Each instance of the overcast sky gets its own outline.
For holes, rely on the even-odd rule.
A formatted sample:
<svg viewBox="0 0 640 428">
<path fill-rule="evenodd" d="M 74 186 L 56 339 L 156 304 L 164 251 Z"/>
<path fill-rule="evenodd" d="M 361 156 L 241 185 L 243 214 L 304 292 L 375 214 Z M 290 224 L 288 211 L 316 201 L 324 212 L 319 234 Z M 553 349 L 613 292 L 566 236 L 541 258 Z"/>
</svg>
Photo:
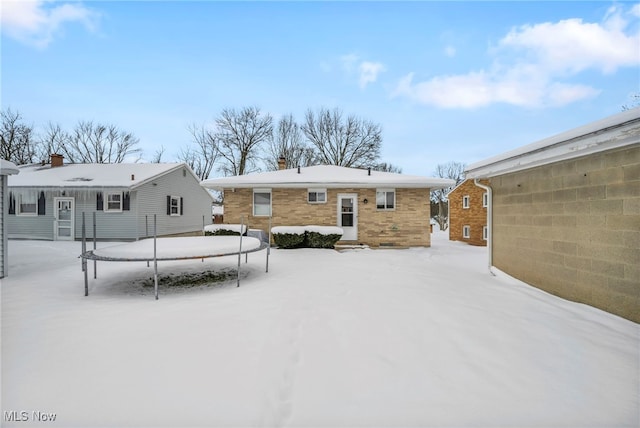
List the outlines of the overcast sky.
<svg viewBox="0 0 640 428">
<path fill-rule="evenodd" d="M 164 161 L 174 161 L 180 149 L 191 142 L 187 125 L 211 122 L 223 109 L 256 106 L 277 118 L 290 112 L 301 122 L 307 108 L 333 107 L 383 125 L 383 160 L 398 166 L 407 174 L 432 175 L 437 164 L 452 161 L 471 163 L 622 111 L 640 89 L 640 4 L 636 2 L 338 2 L 192 2 L 114 1 L 110 2 L 2 1 L 1 107 L 18 111 L 38 129 L 50 121 L 71 129 L 81 119 L 115 124 L 137 136 L 148 160 L 161 145 L 165 147 Z"/>
</svg>

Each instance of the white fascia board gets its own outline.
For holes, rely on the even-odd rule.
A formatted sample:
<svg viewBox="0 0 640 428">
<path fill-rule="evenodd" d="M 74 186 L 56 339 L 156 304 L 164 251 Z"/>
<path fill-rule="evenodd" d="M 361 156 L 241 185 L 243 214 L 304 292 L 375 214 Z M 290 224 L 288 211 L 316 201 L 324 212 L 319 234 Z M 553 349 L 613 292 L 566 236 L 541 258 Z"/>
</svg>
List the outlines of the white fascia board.
<svg viewBox="0 0 640 428">
<path fill-rule="evenodd" d="M 258 181 L 254 182 L 248 181 L 238 181 L 228 180 L 209 183 L 201 183 L 202 186 L 214 190 L 220 190 L 232 188 L 316 188 L 320 187 L 329 189 L 342 188 L 422 188 L 437 189 L 449 187 L 455 184 L 455 180 L 442 179 L 441 181 L 417 182 L 392 182 L 388 181 L 380 182 L 318 182 L 271 182 Z"/>
<path fill-rule="evenodd" d="M 473 164 L 469 165 L 466 171 L 466 178 L 484 178 L 516 172 L 522 170 L 614 149 L 640 144 L 640 107 L 593 123 L 540 141 Z"/>
<path fill-rule="evenodd" d="M 2 159 L 0 159 L 0 175 L 10 175 L 19 174 L 19 168 L 13 163 L 9 161 Z"/>
</svg>

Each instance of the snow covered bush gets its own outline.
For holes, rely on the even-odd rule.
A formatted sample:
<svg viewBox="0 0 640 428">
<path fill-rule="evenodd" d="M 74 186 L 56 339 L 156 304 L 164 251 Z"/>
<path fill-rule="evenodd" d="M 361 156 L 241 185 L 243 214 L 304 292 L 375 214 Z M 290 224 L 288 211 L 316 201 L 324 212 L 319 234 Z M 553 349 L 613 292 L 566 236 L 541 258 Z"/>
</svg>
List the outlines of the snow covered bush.
<svg viewBox="0 0 640 428">
<path fill-rule="evenodd" d="M 340 240 L 343 234 L 343 230 L 339 227 L 327 226 L 305 226 L 306 236 L 306 246 L 312 248 L 334 248 L 335 244 Z"/>
<path fill-rule="evenodd" d="M 205 226 L 204 231 L 205 236 L 217 236 L 240 235 L 241 225 L 233 224 L 213 224 Z M 242 226 L 243 234 L 246 234 L 246 226 Z"/>
<path fill-rule="evenodd" d="M 313 248 L 334 248 L 335 244 L 339 241 L 342 236 L 343 232 L 341 228 L 330 226 L 276 226 L 271 229 L 274 241 L 279 248 L 298 248 L 302 247 Z"/>
<path fill-rule="evenodd" d="M 295 226 L 275 226 L 271 230 L 275 244 L 280 248 L 296 248 L 303 247 L 306 233 L 303 227 Z"/>
</svg>

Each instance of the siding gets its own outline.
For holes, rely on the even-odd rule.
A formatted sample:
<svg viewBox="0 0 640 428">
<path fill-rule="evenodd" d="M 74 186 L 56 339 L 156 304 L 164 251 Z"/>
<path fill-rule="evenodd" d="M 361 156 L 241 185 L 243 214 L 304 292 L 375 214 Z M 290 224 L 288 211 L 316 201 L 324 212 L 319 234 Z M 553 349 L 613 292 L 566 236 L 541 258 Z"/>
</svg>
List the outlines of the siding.
<svg viewBox="0 0 640 428">
<path fill-rule="evenodd" d="M 82 239 L 82 213 L 85 212 L 86 238 L 93 238 L 93 214 L 96 213 L 96 235 L 99 240 L 133 240 L 153 235 L 153 213 L 157 214 L 158 224 L 157 235 L 189 234 L 201 234 L 203 227 L 203 216 L 205 224 L 212 224 L 211 207 L 212 200 L 208 193 L 188 171 L 184 176 L 181 168 L 173 172 L 159 177 L 153 182 L 157 184 L 148 183 L 129 193 L 130 199 L 130 210 L 119 212 L 108 212 L 96 210 L 96 192 L 124 192 L 129 190 L 120 188 L 88 189 L 65 189 L 65 197 L 73 197 L 75 202 L 75 211 L 74 216 L 75 224 L 74 239 Z M 45 194 L 45 215 L 33 216 L 21 216 L 11 215 L 7 216 L 9 238 L 53 240 L 55 216 L 54 197 L 63 197 L 61 189 L 46 189 Z M 166 211 L 166 195 L 173 195 L 183 197 L 183 216 L 167 216 Z M 148 216 L 148 228 L 145 228 L 145 216 Z"/>
<path fill-rule="evenodd" d="M 151 183 L 147 183 L 138 189 L 135 201 L 131 200 L 132 208 L 138 209 L 137 233 L 138 237 L 153 236 L 153 213 L 157 214 L 157 235 L 187 234 L 203 234 L 203 218 L 205 226 L 212 223 L 212 199 L 210 195 L 189 172 L 183 173 L 184 167 L 170 173 L 159 177 Z M 184 210 L 182 216 L 171 216 L 166 214 L 166 199 L 168 195 L 182 197 Z"/>
<path fill-rule="evenodd" d="M 495 266 L 515 277 L 555 295 L 574 301 L 588 304 L 640 323 L 640 146 L 636 145 L 629 148 L 604 152 L 497 177 L 490 179 L 494 197 L 493 258 Z"/>
<path fill-rule="evenodd" d="M 327 189 L 327 204 L 308 204 L 307 199 L 307 189 L 274 189 L 272 191 L 272 226 L 314 225 L 335 226 L 337 222 L 337 193 L 358 193 L 358 242 L 376 247 L 384 245 L 401 247 L 416 246 L 430 246 L 430 208 L 429 189 L 396 189 L 396 209 L 392 211 L 380 211 L 376 209 L 376 189 Z M 252 189 L 226 189 L 224 193 L 224 224 L 238 224 L 242 215 L 251 227 L 268 231 L 268 217 L 256 217 L 252 215 Z M 365 205 L 364 199 L 369 200 Z"/>
<path fill-rule="evenodd" d="M 7 264 L 7 237 L 5 231 L 6 226 L 4 221 L 6 216 L 5 207 L 5 203 L 6 187 L 7 179 L 5 175 L 0 175 L 0 278 L 2 278 L 6 275 L 5 271 Z"/>
</svg>

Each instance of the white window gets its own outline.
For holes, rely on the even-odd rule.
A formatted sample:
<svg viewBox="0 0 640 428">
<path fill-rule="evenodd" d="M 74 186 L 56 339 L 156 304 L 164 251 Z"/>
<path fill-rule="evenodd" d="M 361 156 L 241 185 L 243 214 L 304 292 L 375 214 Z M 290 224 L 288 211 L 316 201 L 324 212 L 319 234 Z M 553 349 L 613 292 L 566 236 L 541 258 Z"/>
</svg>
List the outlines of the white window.
<svg viewBox="0 0 640 428">
<path fill-rule="evenodd" d="M 253 216 L 271 216 L 271 189 L 254 189 L 253 198 Z"/>
<path fill-rule="evenodd" d="M 37 216 L 37 192 L 33 191 L 29 191 L 18 195 L 17 211 L 16 212 L 17 215 L 30 216 Z"/>
<path fill-rule="evenodd" d="M 395 189 L 377 189 L 376 194 L 376 206 L 378 210 L 391 210 L 395 209 Z"/>
<path fill-rule="evenodd" d="M 483 207 L 487 207 L 488 205 L 488 193 L 484 192 L 486 193 L 483 193 L 482 201 L 482 205 Z"/>
<path fill-rule="evenodd" d="M 327 201 L 326 189 L 308 189 L 308 202 L 311 203 L 326 203 Z"/>
<path fill-rule="evenodd" d="M 470 227 L 469 225 L 465 225 L 464 227 L 463 225 L 463 238 L 470 238 Z"/>
<path fill-rule="evenodd" d="M 483 240 L 487 240 L 488 238 L 488 228 L 487 226 L 483 226 Z"/>
<path fill-rule="evenodd" d="M 181 214 L 180 206 L 181 198 L 178 196 L 172 196 L 174 195 L 170 196 L 170 215 L 173 216 L 180 216 Z"/>
<path fill-rule="evenodd" d="M 106 205 L 104 211 L 107 212 L 122 212 L 122 193 L 118 192 L 119 193 L 106 193 Z"/>
<path fill-rule="evenodd" d="M 468 209 L 470 205 L 470 198 L 468 195 L 464 195 L 466 196 L 463 196 L 462 203 L 463 208 Z"/>
</svg>

